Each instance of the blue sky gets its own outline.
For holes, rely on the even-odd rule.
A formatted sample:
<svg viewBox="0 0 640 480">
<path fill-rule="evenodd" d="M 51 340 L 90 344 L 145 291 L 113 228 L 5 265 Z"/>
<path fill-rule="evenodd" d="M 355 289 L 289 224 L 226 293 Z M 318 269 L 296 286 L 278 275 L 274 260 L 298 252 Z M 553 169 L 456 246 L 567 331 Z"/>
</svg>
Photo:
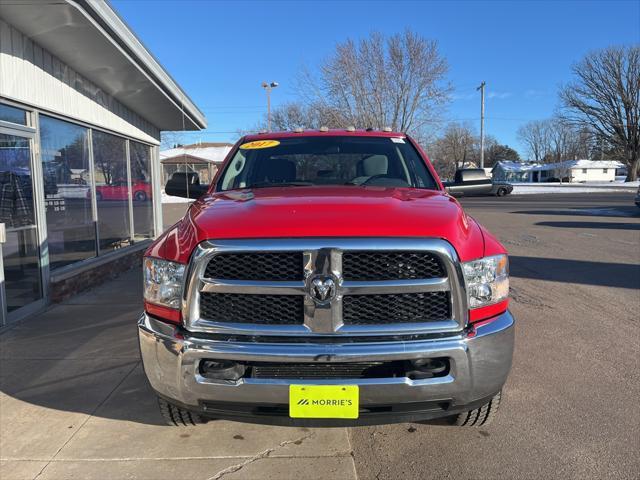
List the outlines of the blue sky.
<svg viewBox="0 0 640 480">
<path fill-rule="evenodd" d="M 409 28 L 430 39 L 436 39 L 450 66 L 449 79 L 455 88 L 446 118 L 469 122 L 479 129 L 479 93 L 474 89 L 483 80 L 487 81 L 486 133 L 524 153 L 516 135 L 517 128 L 526 121 L 551 116 L 557 104 L 557 87 L 571 79 L 570 66 L 589 51 L 610 45 L 640 43 L 640 0 L 618 1 L 461 1 L 457 2 L 423 1 L 280 1 L 112 0 L 113 6 L 207 116 L 209 126 L 206 132 L 187 134 L 185 139 L 195 141 L 234 141 L 238 130 L 254 126 L 266 110 L 265 94 L 260 85 L 262 81 L 278 81 L 281 86 L 272 93 L 273 106 L 295 99 L 293 84 L 301 66 L 314 67 L 333 51 L 335 44 L 349 38 L 362 38 L 374 29 L 389 35 Z"/>
</svg>

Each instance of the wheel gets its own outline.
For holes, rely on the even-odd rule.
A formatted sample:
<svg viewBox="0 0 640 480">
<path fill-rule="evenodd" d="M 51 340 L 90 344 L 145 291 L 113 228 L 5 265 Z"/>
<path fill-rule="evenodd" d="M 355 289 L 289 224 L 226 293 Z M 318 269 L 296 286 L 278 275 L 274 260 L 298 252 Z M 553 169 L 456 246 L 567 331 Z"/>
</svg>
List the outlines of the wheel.
<svg viewBox="0 0 640 480">
<path fill-rule="evenodd" d="M 498 197 L 502 197 L 506 195 L 507 193 L 506 189 L 504 188 L 499 188 L 496 193 L 496 194 Z"/>
<path fill-rule="evenodd" d="M 456 426 L 471 427 L 481 427 L 489 425 L 494 419 L 498 411 L 501 399 L 501 392 L 499 392 L 487 403 L 483 406 L 470 411 L 461 413 L 451 417 L 451 424 Z"/>
<path fill-rule="evenodd" d="M 207 423 L 207 419 L 197 414 L 174 405 L 161 398 L 158 398 L 158 402 L 161 414 L 168 425 L 173 426 L 195 426 L 195 425 Z"/>
<path fill-rule="evenodd" d="M 147 194 L 143 191 L 136 191 L 134 194 L 135 201 L 136 200 L 142 202 L 146 201 L 147 199 Z"/>
</svg>

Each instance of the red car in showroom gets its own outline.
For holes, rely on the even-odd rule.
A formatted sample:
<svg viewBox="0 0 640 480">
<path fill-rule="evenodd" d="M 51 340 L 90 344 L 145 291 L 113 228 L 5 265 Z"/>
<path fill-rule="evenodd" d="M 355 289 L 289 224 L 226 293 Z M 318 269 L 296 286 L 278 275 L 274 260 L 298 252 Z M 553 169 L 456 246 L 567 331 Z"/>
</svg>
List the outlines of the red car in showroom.
<svg viewBox="0 0 640 480">
<path fill-rule="evenodd" d="M 138 323 L 139 341 L 145 372 L 158 397 L 162 415 L 170 425 L 191 425 L 215 418 L 289 425 L 324 426 L 355 425 L 449 418 L 453 425 L 485 426 L 495 417 L 512 361 L 515 322 L 508 309 L 509 283 L 507 252 L 500 242 L 465 211 L 444 187 L 420 146 L 406 134 L 383 131 L 325 130 L 272 133 L 244 137 L 234 146 L 211 185 L 200 185 L 196 174 L 176 173 L 165 186 L 167 194 L 196 199 L 181 221 L 172 226 L 148 248 L 143 261 L 144 311 Z"/>
<path fill-rule="evenodd" d="M 107 200 L 128 200 L 128 185 L 126 180 L 116 180 L 110 185 L 96 185 L 96 197 L 98 201 Z M 132 184 L 132 196 L 135 201 L 146 201 L 152 198 L 152 188 L 150 183 L 138 180 Z"/>
</svg>

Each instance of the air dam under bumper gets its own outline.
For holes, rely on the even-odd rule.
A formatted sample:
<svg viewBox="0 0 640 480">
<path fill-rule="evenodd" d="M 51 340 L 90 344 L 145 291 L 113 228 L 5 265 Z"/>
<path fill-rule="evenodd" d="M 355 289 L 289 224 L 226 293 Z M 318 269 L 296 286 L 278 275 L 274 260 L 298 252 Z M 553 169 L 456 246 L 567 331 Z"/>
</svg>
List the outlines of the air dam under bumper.
<svg viewBox="0 0 640 480">
<path fill-rule="evenodd" d="M 426 420 L 450 415 L 475 408 L 487 401 L 503 387 L 511 366 L 514 343 L 514 319 L 508 311 L 477 328 L 474 335 L 464 333 L 443 338 L 412 341 L 333 343 L 281 343 L 221 341 L 195 335 L 145 315 L 139 321 L 139 339 L 145 372 L 154 390 L 162 397 L 180 406 L 216 417 L 224 417 L 251 422 L 292 425 L 333 426 Z M 199 363 L 205 359 L 221 359 L 252 362 L 350 362 L 403 360 L 449 357 L 450 369 L 446 376 L 419 380 L 396 378 L 298 380 L 258 378 L 244 378 L 237 381 L 211 380 L 199 374 Z M 361 414 L 359 420 L 305 420 L 288 418 L 289 384 L 359 385 Z"/>
</svg>

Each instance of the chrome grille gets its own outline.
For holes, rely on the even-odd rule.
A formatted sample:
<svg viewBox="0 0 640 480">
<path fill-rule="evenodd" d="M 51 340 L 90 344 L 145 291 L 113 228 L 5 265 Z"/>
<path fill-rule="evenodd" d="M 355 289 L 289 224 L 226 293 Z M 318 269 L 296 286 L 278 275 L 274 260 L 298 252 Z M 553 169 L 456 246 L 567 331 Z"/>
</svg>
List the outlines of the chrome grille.
<svg viewBox="0 0 640 480">
<path fill-rule="evenodd" d="M 294 281 L 303 279 L 303 257 L 302 252 L 251 252 L 249 253 L 226 253 L 214 256 L 208 263 L 205 272 L 205 278 L 268 281 Z"/>
<path fill-rule="evenodd" d="M 223 293 L 210 293 L 202 292 L 200 299 L 200 309 L 202 317 L 208 320 L 217 322 L 248 323 L 263 325 L 290 325 L 303 323 L 303 297 L 296 295 L 250 295 Z"/>
<path fill-rule="evenodd" d="M 343 276 L 345 280 L 368 281 L 406 279 L 422 279 L 446 277 L 446 272 L 442 264 L 435 255 L 429 252 L 385 251 L 357 251 L 353 252 L 344 252 L 342 260 Z"/>
<path fill-rule="evenodd" d="M 316 238 L 309 239 L 228 240 L 202 242 L 193 254 L 188 276 L 183 313 L 186 328 L 191 331 L 245 335 L 340 335 L 369 336 L 458 332 L 467 324 L 466 296 L 456 252 L 450 244 L 441 239 Z"/>
<path fill-rule="evenodd" d="M 258 378 L 306 379 L 357 378 L 378 378 L 401 377 L 406 375 L 407 365 L 402 361 L 393 361 L 389 362 L 361 362 L 339 363 L 334 362 L 318 363 L 275 363 L 257 362 L 249 364 L 251 371 L 251 377 Z"/>
<path fill-rule="evenodd" d="M 355 295 L 345 296 L 343 302 L 343 318 L 345 324 L 356 325 L 387 324 L 400 323 L 429 322 L 447 319 L 450 315 L 450 309 L 449 292 L 428 292 L 424 293 L 392 294 L 364 295 Z"/>
</svg>

